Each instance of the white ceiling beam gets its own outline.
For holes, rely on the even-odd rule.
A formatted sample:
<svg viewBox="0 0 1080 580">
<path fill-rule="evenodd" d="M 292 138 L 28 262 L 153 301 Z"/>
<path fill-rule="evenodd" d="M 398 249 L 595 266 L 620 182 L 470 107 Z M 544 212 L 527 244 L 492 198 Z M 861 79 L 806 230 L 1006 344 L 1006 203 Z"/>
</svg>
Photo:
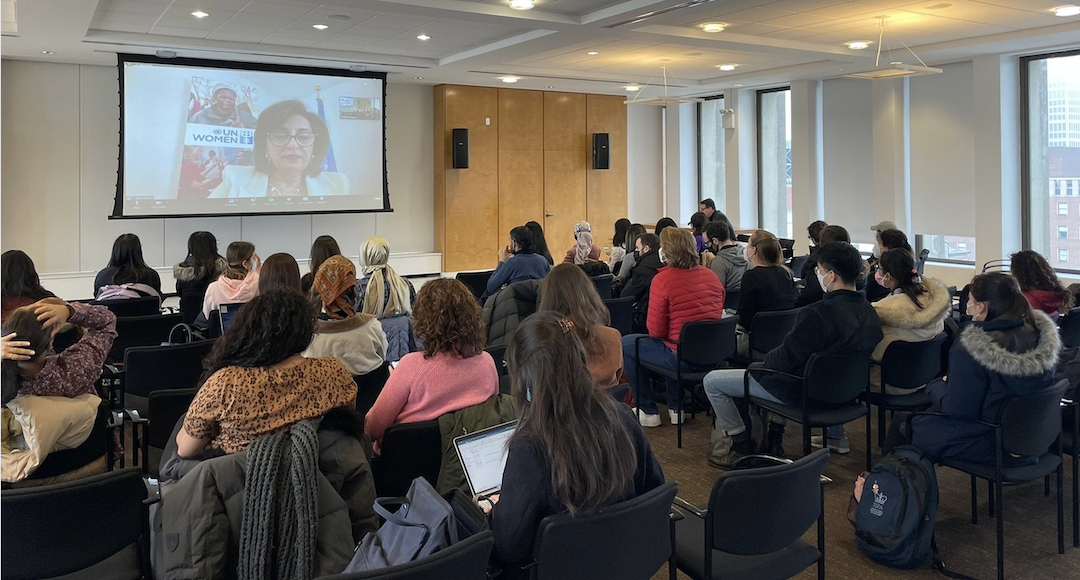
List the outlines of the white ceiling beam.
<svg viewBox="0 0 1080 580">
<path fill-rule="evenodd" d="M 688 45 L 718 49 L 727 49 L 738 50 L 789 57 L 805 57 L 809 55 L 825 56 L 837 60 L 860 60 L 869 58 L 842 46 L 829 46 L 801 41 L 726 32 L 718 33 L 709 33 L 693 28 L 662 25 L 648 25 L 633 29 L 634 36 L 648 36 L 658 42 L 675 42 Z"/>
<path fill-rule="evenodd" d="M 446 57 L 439 60 L 439 65 L 444 66 L 470 60 L 475 61 L 484 56 L 493 56 L 495 61 L 506 62 L 506 49 L 552 35 L 557 31 L 540 29 L 532 31 L 475 48 Z M 535 52 L 531 47 L 528 52 Z M 499 51 L 498 56 L 494 54 Z"/>
<path fill-rule="evenodd" d="M 605 26 L 652 11 L 662 10 L 685 2 L 688 0 L 628 0 L 624 2 L 585 14 L 580 19 L 581 25 Z"/>
<path fill-rule="evenodd" d="M 550 25 L 577 26 L 581 23 L 577 17 L 535 9 L 531 10 L 512 10 L 507 5 L 453 0 L 364 0 L 356 3 L 356 7 L 443 18 L 466 18 L 484 20 L 492 24 L 508 26 L 529 26 Z"/>
</svg>

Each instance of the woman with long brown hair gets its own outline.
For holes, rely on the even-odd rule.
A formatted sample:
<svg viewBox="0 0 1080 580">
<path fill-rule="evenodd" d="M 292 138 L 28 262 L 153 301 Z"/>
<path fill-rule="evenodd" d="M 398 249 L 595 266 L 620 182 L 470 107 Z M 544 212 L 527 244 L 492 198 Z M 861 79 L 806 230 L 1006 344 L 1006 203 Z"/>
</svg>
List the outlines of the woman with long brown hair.
<svg viewBox="0 0 1080 580">
<path fill-rule="evenodd" d="M 1053 318 L 1063 311 L 1068 311 L 1073 305 L 1072 294 L 1066 290 L 1045 258 L 1033 250 L 1025 250 L 1010 255 L 1010 272 L 1016 279 L 1024 295 L 1033 308 L 1043 311 Z"/>
<path fill-rule="evenodd" d="M 209 284 L 204 299 L 201 320 L 205 322 L 209 318 L 211 311 L 216 310 L 220 304 L 247 303 L 258 294 L 259 282 L 259 273 L 262 263 L 251 242 L 237 241 L 229 244 L 226 253 L 226 266 L 218 279 Z"/>
<path fill-rule="evenodd" d="M 574 322 L 574 330 L 586 351 L 588 369 L 597 387 L 606 389 L 618 384 L 618 376 L 622 368 L 622 345 L 619 331 L 610 327 L 610 314 L 599 295 L 593 283 L 580 267 L 564 263 L 555 267 L 541 282 L 539 311 L 553 311 Z"/>
<path fill-rule="evenodd" d="M 753 320 L 758 312 L 793 309 L 796 297 L 796 289 L 792 273 L 783 263 L 782 249 L 775 235 L 765 230 L 757 230 L 750 237 L 746 252 L 752 267 L 743 274 L 737 310 L 740 318 L 739 329 L 746 331 L 752 330 Z M 744 356 L 750 356 L 748 334 L 742 333 L 739 337 L 738 351 Z"/>
<path fill-rule="evenodd" d="M 509 564 L 523 563 L 530 555 L 540 521 L 546 516 L 566 512 L 575 517 L 643 494 L 665 482 L 663 473 L 643 432 L 632 414 L 601 390 L 595 389 L 586 364 L 586 352 L 573 329 L 576 324 L 554 312 L 539 312 L 522 322 L 507 352 L 512 393 L 522 414 L 515 433 L 510 441 L 498 504 L 493 509 L 492 524 L 498 557 Z"/>
</svg>

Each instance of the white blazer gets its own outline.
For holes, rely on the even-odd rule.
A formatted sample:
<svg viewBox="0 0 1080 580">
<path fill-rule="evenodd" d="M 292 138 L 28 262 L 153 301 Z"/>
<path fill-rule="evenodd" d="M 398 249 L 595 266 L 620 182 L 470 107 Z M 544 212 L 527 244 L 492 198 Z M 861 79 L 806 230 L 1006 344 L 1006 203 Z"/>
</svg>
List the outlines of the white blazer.
<svg viewBox="0 0 1080 580">
<path fill-rule="evenodd" d="M 268 175 L 257 171 L 251 166 L 241 166 L 232 165 L 225 167 L 222 173 L 223 182 L 210 193 L 209 198 L 225 198 L 266 197 L 268 188 Z M 306 196 L 314 197 L 325 196 L 341 196 L 350 194 L 350 184 L 345 174 L 330 172 L 322 172 L 318 177 L 305 177 L 306 191 Z"/>
</svg>

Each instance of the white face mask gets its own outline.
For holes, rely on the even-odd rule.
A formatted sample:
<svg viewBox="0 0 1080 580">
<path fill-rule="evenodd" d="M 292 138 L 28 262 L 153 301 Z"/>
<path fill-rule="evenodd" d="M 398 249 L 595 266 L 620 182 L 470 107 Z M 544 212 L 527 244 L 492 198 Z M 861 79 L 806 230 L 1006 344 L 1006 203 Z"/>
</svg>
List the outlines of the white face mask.
<svg viewBox="0 0 1080 580">
<path fill-rule="evenodd" d="M 819 283 L 823 291 L 827 293 L 829 291 L 828 286 L 825 282 L 824 279 L 827 274 L 821 274 L 820 270 L 817 270 L 816 273 Z"/>
<path fill-rule="evenodd" d="M 659 259 L 662 263 L 666 264 L 665 256 L 663 251 L 662 248 L 658 250 L 658 255 Z"/>
</svg>

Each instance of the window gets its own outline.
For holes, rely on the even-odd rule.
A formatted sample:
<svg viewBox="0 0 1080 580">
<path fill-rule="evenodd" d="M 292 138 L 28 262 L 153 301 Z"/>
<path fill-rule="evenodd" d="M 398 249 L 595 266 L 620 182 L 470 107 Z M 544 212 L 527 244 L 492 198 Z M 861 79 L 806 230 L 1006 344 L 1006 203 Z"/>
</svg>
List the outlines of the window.
<svg viewBox="0 0 1080 580">
<path fill-rule="evenodd" d="M 935 261 L 974 264 L 975 258 L 975 237 L 941 235 L 917 234 L 915 238 L 915 249 L 917 254 L 921 253 L 924 249 L 929 250 L 928 259 Z"/>
<path fill-rule="evenodd" d="M 717 211 L 725 211 L 726 207 L 725 151 L 726 132 L 723 128 L 724 96 L 710 98 L 699 104 L 698 122 L 699 154 L 699 201 L 708 198 L 715 200 Z"/>
<path fill-rule="evenodd" d="M 1067 232 L 1080 224 L 1080 211 L 1074 215 L 1069 214 L 1069 203 L 1059 201 L 1061 196 L 1080 196 L 1080 127 L 1073 121 L 1080 110 L 1080 49 L 1021 58 L 1022 150 L 1023 223 L 1025 248 L 1032 249 L 1046 256 L 1053 256 L 1056 250 L 1061 269 L 1069 269 L 1063 264 L 1068 263 Z M 1057 203 L 1057 215 L 1050 219 L 1052 203 Z M 1055 227 L 1059 235 L 1051 235 Z"/>
<path fill-rule="evenodd" d="M 759 222 L 761 227 L 773 233 L 780 238 L 792 238 L 793 231 L 791 177 L 791 92 L 789 88 L 758 91 Z"/>
</svg>

